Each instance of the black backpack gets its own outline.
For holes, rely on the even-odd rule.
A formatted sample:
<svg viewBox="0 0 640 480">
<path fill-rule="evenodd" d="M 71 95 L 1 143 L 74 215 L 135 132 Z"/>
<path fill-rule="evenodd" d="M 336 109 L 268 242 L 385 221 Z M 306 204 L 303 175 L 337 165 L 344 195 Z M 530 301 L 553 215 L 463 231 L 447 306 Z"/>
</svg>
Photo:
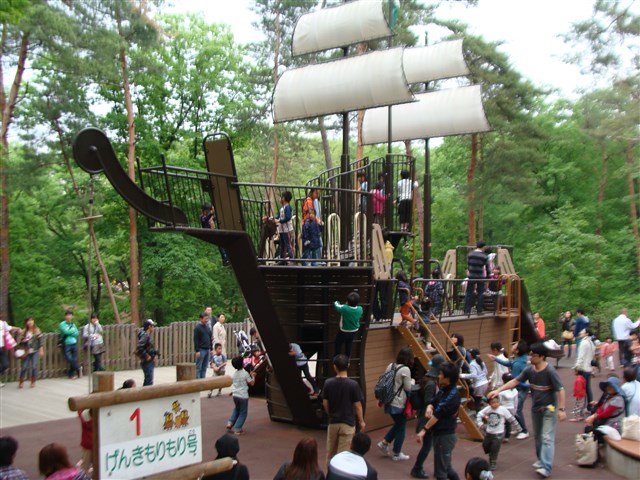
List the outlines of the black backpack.
<svg viewBox="0 0 640 480">
<path fill-rule="evenodd" d="M 394 363 L 394 368 L 389 369 L 380 376 L 379 379 L 374 388 L 374 397 L 383 404 L 386 405 L 390 404 L 393 400 L 400 392 L 402 388 L 402 384 L 396 392 L 395 387 L 395 377 L 397 372 L 403 365 L 397 366 Z"/>
</svg>

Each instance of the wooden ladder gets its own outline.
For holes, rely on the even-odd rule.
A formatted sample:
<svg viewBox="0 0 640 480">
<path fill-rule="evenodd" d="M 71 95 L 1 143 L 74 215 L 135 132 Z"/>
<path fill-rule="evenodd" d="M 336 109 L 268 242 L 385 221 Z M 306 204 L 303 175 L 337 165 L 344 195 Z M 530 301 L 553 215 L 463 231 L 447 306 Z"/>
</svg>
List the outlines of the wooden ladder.
<svg viewBox="0 0 640 480">
<path fill-rule="evenodd" d="M 431 332 L 431 327 L 437 326 L 448 340 L 453 344 L 448 334 L 435 316 L 431 314 L 430 324 L 426 324 L 412 306 L 414 317 L 419 323 L 421 330 L 428 332 L 432 345 L 435 350 L 427 350 L 425 344 L 417 337 L 417 333 L 412 325 L 408 325 L 404 322 L 396 327 L 426 371 L 430 370 L 429 363 L 434 353 L 436 352 L 443 356 L 447 361 L 451 361 L 444 347 Z M 469 413 L 465 408 L 466 403 L 471 397 L 468 385 L 460 378 L 458 384 L 459 389 L 463 394 L 466 400 L 462 402 L 459 408 L 458 415 L 460 419 L 471 439 L 481 441 L 484 439 L 484 435 L 477 425 L 475 419 L 475 415 Z M 465 358 L 463 362 L 467 363 Z"/>
</svg>

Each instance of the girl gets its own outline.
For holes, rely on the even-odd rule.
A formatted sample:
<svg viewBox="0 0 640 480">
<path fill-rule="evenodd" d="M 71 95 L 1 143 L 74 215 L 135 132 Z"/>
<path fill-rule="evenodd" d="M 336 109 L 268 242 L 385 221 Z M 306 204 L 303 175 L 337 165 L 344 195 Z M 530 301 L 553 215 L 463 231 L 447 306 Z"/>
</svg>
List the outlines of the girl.
<svg viewBox="0 0 640 480">
<path fill-rule="evenodd" d="M 391 403 L 384 406 L 384 412 L 390 415 L 394 424 L 387 433 L 382 441 L 378 443 L 378 447 L 385 455 L 389 455 L 389 447 L 393 441 L 393 454 L 392 459 L 396 461 L 409 460 L 410 456 L 401 452 L 405 436 L 407 419 L 404 415 L 404 410 L 407 400 L 407 396 L 411 390 L 411 368 L 414 362 L 414 352 L 408 347 L 404 347 L 398 354 L 396 362 L 388 365 L 385 372 L 393 368 L 396 371 L 395 376 L 394 389 L 397 393 Z"/>
<path fill-rule="evenodd" d="M 440 313 L 442 305 L 442 301 L 444 294 L 444 287 L 442 281 L 440 281 L 442 278 L 441 268 L 437 267 L 432 270 L 431 274 L 432 280 L 429 281 L 425 289 L 425 296 L 431 299 L 432 304 L 433 308 L 433 312 L 437 317 Z"/>
<path fill-rule="evenodd" d="M 318 463 L 317 443 L 314 438 L 308 437 L 300 440 L 295 448 L 292 462 L 285 462 L 280 468 L 274 477 L 274 480 L 324 480 L 325 476 Z"/>
<path fill-rule="evenodd" d="M 460 375 L 461 378 L 471 380 L 472 395 L 475 405 L 476 413 L 480 412 L 480 407 L 482 399 L 485 395 L 489 386 L 488 375 L 488 370 L 481 357 L 478 349 L 474 348 L 469 350 L 472 360 L 470 363 L 470 373 Z"/>
<path fill-rule="evenodd" d="M 43 345 L 42 334 L 40 330 L 37 326 L 32 316 L 25 319 L 25 328 L 18 337 L 18 348 L 24 350 L 25 354 L 21 359 L 21 365 L 19 383 L 18 388 L 22 388 L 27 374 L 30 372 L 31 376 L 31 388 L 35 387 L 38 374 L 38 364 L 39 356 L 42 356 L 44 352 Z"/>
<path fill-rule="evenodd" d="M 409 283 L 405 273 L 401 270 L 397 272 L 395 277 L 398 282 L 397 289 L 399 300 L 401 317 L 403 322 L 408 322 L 414 325 L 417 323 L 415 319 L 411 317 L 410 312 L 412 299 L 410 292 L 411 292 Z"/>
<path fill-rule="evenodd" d="M 232 359 L 232 365 L 236 371 L 233 376 L 232 388 L 232 392 L 234 404 L 234 408 L 226 426 L 227 430 L 232 430 L 235 435 L 241 435 L 245 432 L 242 428 L 246 420 L 248 412 L 249 386 L 253 386 L 255 382 L 255 372 L 248 373 L 243 367 L 243 360 L 242 356 L 237 356 Z"/>
<path fill-rule="evenodd" d="M 281 260 L 287 258 L 292 259 L 294 258 L 291 235 L 293 231 L 292 218 L 292 209 L 289 202 L 292 200 L 292 193 L 289 191 L 284 191 L 281 195 L 280 202 L 281 206 L 278 217 L 272 220 L 276 223 L 280 241 L 279 246 Z"/>
</svg>

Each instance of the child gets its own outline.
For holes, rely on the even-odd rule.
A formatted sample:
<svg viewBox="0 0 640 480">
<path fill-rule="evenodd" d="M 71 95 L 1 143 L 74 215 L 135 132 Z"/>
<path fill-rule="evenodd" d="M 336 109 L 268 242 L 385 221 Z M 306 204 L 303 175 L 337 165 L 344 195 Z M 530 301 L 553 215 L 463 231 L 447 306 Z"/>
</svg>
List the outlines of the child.
<svg viewBox="0 0 640 480">
<path fill-rule="evenodd" d="M 422 299 L 418 309 L 418 313 L 423 323 L 429 326 L 432 313 L 432 300 L 426 296 L 422 298 Z M 429 335 L 429 331 L 427 328 L 423 328 L 420 323 L 416 322 L 415 328 L 423 335 L 422 339 L 426 346 L 427 350 L 431 350 L 431 344 Z"/>
<path fill-rule="evenodd" d="M 509 372 L 509 368 L 499 362 L 495 362 L 494 365 L 493 371 L 490 378 L 491 390 L 494 390 L 498 388 L 503 385 L 503 376 Z M 507 359 L 504 355 L 504 349 L 500 342 L 493 342 L 490 346 L 492 355 L 503 362 L 507 362 Z"/>
<path fill-rule="evenodd" d="M 480 355 L 480 352 L 476 347 L 468 351 L 472 359 L 470 363 L 470 373 L 464 373 L 460 374 L 460 378 L 471 380 L 472 396 L 474 400 L 475 408 L 477 413 L 480 412 L 482 399 L 486 393 L 489 385 L 489 382 L 487 377 L 488 373 L 487 369 Z"/>
<path fill-rule="evenodd" d="M 303 258 L 318 260 L 321 256 L 321 245 L 322 247 L 321 238 L 321 230 L 315 216 L 315 210 L 311 208 L 308 212 L 308 218 L 304 223 L 302 228 Z M 306 262 L 306 265 L 316 266 L 317 262 Z"/>
<path fill-rule="evenodd" d="M 592 366 L 598 370 L 598 374 L 601 373 L 601 365 L 600 361 L 602 357 L 602 347 L 603 345 L 601 341 L 597 339 L 594 334 L 592 338 L 595 348 L 595 352 L 594 357 L 592 361 Z M 596 375 L 594 370 L 592 370 L 592 376 Z"/>
<path fill-rule="evenodd" d="M 607 337 L 606 342 L 602 345 L 601 350 L 602 355 L 605 359 L 605 365 L 608 370 L 614 371 L 614 361 L 613 356 L 615 348 L 612 337 Z"/>
<path fill-rule="evenodd" d="M 573 409 L 571 412 L 573 418 L 569 419 L 570 422 L 575 422 L 584 420 L 584 413 L 586 409 L 585 401 L 586 393 L 586 379 L 581 375 L 577 369 L 573 372 L 575 372 L 575 377 L 573 389 L 573 395 L 575 400 L 575 404 Z"/>
<path fill-rule="evenodd" d="M 494 266 L 492 270 L 492 274 L 489 278 L 488 286 L 488 290 L 487 294 L 494 298 L 494 302 L 495 310 L 500 310 L 501 302 L 502 290 L 502 286 L 505 282 L 504 278 L 501 274 L 501 270 L 499 266 Z"/>
<path fill-rule="evenodd" d="M 317 396 L 320 391 L 316 381 L 311 374 L 309 368 L 308 363 L 308 359 L 302 350 L 300 346 L 296 343 L 290 343 L 289 348 L 288 355 L 295 358 L 296 365 L 303 374 L 309 383 L 313 391 L 312 395 Z"/>
<path fill-rule="evenodd" d="M 93 429 L 92 418 L 90 409 L 86 409 L 77 411 L 81 424 L 81 446 L 82 456 L 80 461 L 76 465 L 76 467 L 82 469 L 86 474 L 91 474 L 93 470 Z"/>
<path fill-rule="evenodd" d="M 276 224 L 280 242 L 279 246 L 281 259 L 290 258 L 290 259 L 294 257 L 292 246 L 291 235 L 293 231 L 292 218 L 292 210 L 290 204 L 292 197 L 292 193 L 289 191 L 285 191 L 281 194 L 280 201 L 281 207 L 278 216 L 272 219 Z"/>
<path fill-rule="evenodd" d="M 493 480 L 493 475 L 490 470 L 490 466 L 488 462 L 484 459 L 479 457 L 472 457 L 467 463 L 465 467 L 465 480 Z"/>
<path fill-rule="evenodd" d="M 243 367 L 243 357 L 237 356 L 232 359 L 232 367 L 236 370 L 233 376 L 232 391 L 234 404 L 234 408 L 226 426 L 226 430 L 233 430 L 234 435 L 241 435 L 244 433 L 243 426 L 246 420 L 248 414 L 249 386 L 253 386 L 255 382 L 255 372 L 248 373 Z"/>
<path fill-rule="evenodd" d="M 489 454 L 490 469 L 495 470 L 499 453 L 504 435 L 506 421 L 517 428 L 520 433 L 522 429 L 511 412 L 505 407 L 500 405 L 500 398 L 497 396 L 489 400 L 489 405 L 477 413 L 477 422 L 478 426 L 484 425 L 486 429 L 486 433 L 483 442 L 483 449 L 485 453 Z"/>
<path fill-rule="evenodd" d="M 407 169 L 400 172 L 401 178 L 397 183 L 398 193 L 398 211 L 400 227 L 400 232 L 408 232 L 410 222 L 413 193 L 412 184 L 410 177 L 410 173 Z"/>
<path fill-rule="evenodd" d="M 515 416 L 517 410 L 518 400 L 518 392 L 516 388 L 511 389 L 502 391 L 499 395 L 500 401 L 501 406 L 505 407 L 511 414 Z M 512 427 L 508 426 L 505 431 L 503 443 L 508 443 L 511 435 L 511 428 Z M 510 381 L 513 377 L 508 373 L 504 373 L 501 379 L 502 385 Z"/>
<path fill-rule="evenodd" d="M 210 365 L 213 371 L 213 377 L 225 376 L 226 371 L 227 359 L 222 350 L 222 346 L 219 342 L 214 345 L 214 354 L 210 363 Z M 213 390 L 210 390 L 207 397 L 211 399 Z M 221 396 L 221 389 L 219 389 L 216 396 Z"/>
<path fill-rule="evenodd" d="M 442 278 L 442 274 L 439 267 L 435 267 L 431 273 L 431 280 L 428 282 L 424 292 L 425 296 L 431 299 L 433 307 L 433 313 L 437 316 L 440 314 L 444 295 L 444 286 L 441 280 Z"/>
<path fill-rule="evenodd" d="M 359 304 L 360 296 L 355 290 L 348 294 L 346 305 L 341 304 L 337 301 L 334 302 L 334 307 L 341 315 L 338 331 L 335 340 L 335 355 L 341 354 L 343 345 L 345 349 L 345 353 L 350 359 L 353 341 L 356 336 L 360 326 L 360 319 L 363 313 L 363 309 Z"/>
<path fill-rule="evenodd" d="M 400 311 L 402 322 L 410 322 L 413 326 L 417 323 L 415 319 L 411 317 L 410 313 L 412 301 L 413 300 L 410 293 L 410 286 L 407 278 L 405 274 L 401 269 L 396 274 L 395 278 L 398 281 L 397 286 L 398 298 L 399 296 Z"/>
</svg>

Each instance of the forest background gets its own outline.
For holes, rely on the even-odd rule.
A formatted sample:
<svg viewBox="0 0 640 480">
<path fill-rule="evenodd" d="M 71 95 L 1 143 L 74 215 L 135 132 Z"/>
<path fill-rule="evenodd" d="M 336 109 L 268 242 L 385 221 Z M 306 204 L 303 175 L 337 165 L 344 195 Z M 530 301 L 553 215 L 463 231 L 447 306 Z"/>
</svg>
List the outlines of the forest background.
<svg viewBox="0 0 640 480">
<path fill-rule="evenodd" d="M 166 14 L 161 0 L 6 0 L 0 3 L 0 110 L 2 114 L 0 157 L 0 317 L 20 326 L 26 316 L 33 316 L 44 330 L 54 330 L 68 307 L 74 309 L 80 322 L 94 310 L 104 323 L 140 323 L 140 318 L 155 318 L 160 324 L 195 319 L 206 304 L 238 321 L 248 314 L 232 270 L 223 267 L 216 247 L 181 235 L 150 235 L 145 222 L 129 209 L 102 175 L 91 179 L 74 164 L 71 148 L 74 135 L 85 126 L 104 128 L 133 179 L 137 158 L 143 167 L 159 164 L 162 152 L 171 165 L 204 169 L 202 140 L 207 133 L 226 131 L 232 138 L 239 178 L 244 181 L 300 184 L 339 162 L 341 125 L 337 115 L 274 126 L 270 120 L 270 98 L 276 78 L 284 69 L 310 61 L 323 61 L 336 53 L 291 59 L 290 34 L 299 14 L 341 2 L 254 0 L 263 42 L 237 44 L 228 25 L 206 22 L 196 15 Z M 469 33 L 466 24 L 438 18 L 438 2 L 401 1 L 393 45 L 422 45 L 411 26 L 432 24 L 440 26 L 442 40 L 462 37 L 471 74 L 456 84 L 482 83 L 485 109 L 493 132 L 449 138 L 431 149 L 433 258 L 442 259 L 447 249 L 474 244 L 480 237 L 490 244 L 513 245 L 514 264 L 527 285 L 532 307 L 554 324 L 562 310 L 581 308 L 608 333 L 610 320 L 627 306 L 632 316 L 640 316 L 639 164 L 637 160 L 640 118 L 640 19 L 625 2 L 594 1 L 593 16 L 574 24 L 564 37 L 573 47 L 572 61 L 594 78 L 593 87 L 571 100 L 526 81 L 494 43 Z M 394 145 L 394 152 L 415 154 L 419 181 L 424 170 L 424 141 Z M 351 148 L 355 158 L 383 156 L 386 147 L 364 147 L 353 137 Z M 350 47 L 353 54 L 387 47 L 384 40 Z M 112 282 L 127 282 L 131 290 L 121 291 Z M 353 132 L 362 114 L 352 113 Z M 90 216 L 101 216 L 91 223 L 83 219 Z"/>
</svg>

